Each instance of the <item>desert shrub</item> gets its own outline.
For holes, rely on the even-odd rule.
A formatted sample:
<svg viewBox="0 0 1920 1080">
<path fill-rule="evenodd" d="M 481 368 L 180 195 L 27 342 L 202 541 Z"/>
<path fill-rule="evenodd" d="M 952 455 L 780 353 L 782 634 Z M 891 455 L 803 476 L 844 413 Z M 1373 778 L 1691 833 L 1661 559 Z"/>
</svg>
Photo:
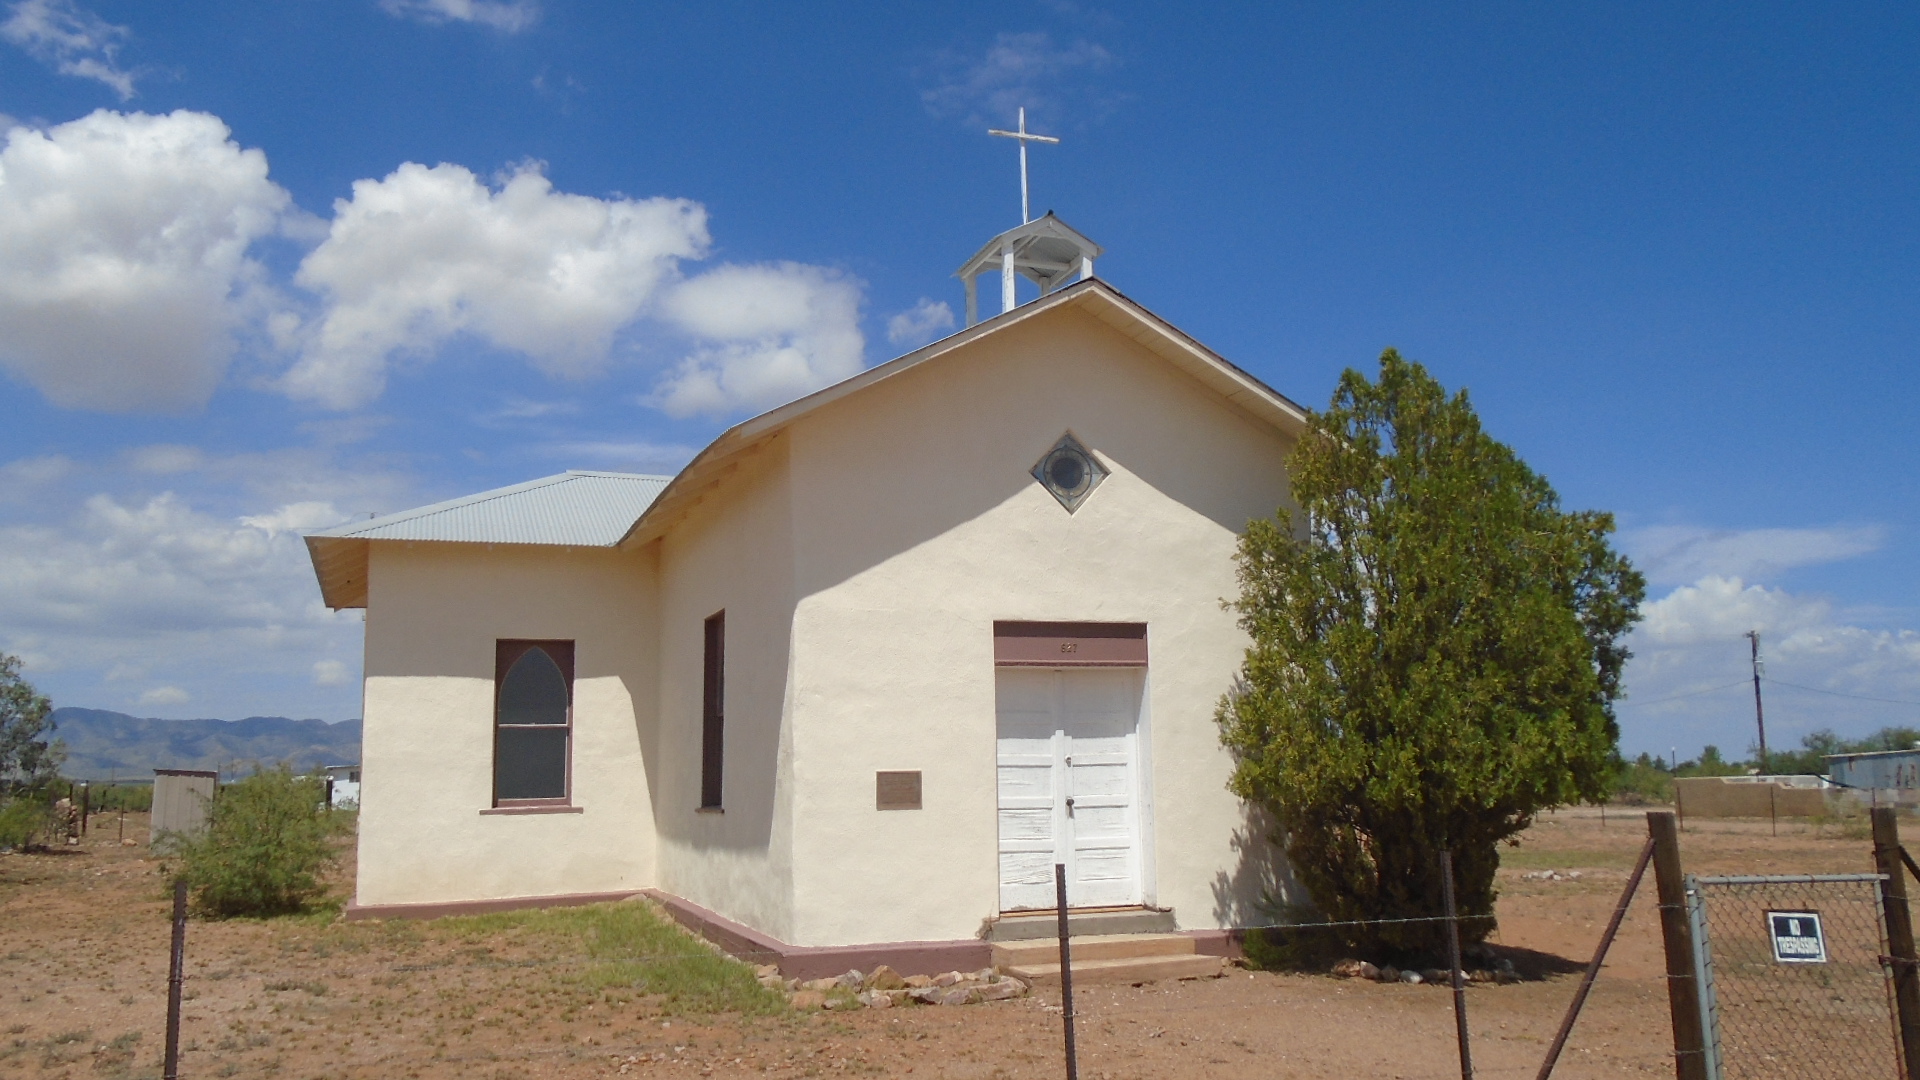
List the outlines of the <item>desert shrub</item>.
<svg viewBox="0 0 1920 1080">
<path fill-rule="evenodd" d="M 17 796 L 0 804 L 0 849 L 24 850 L 33 846 L 46 843 L 55 825 L 47 799 L 36 794 Z"/>
<path fill-rule="evenodd" d="M 204 831 L 195 836 L 172 836 L 178 872 L 187 880 L 195 908 L 202 914 L 217 917 L 279 915 L 301 911 L 325 896 L 324 872 L 337 854 L 339 838 L 351 827 L 348 818 L 324 810 L 325 776 L 295 774 L 284 764 L 223 787 L 213 800 Z"/>
<path fill-rule="evenodd" d="M 112 784 L 95 787 L 91 792 L 90 803 L 94 812 L 114 812 L 122 810 L 129 812 L 147 812 L 152 809 L 153 787 L 149 784 L 135 785 Z"/>
<path fill-rule="evenodd" d="M 1653 760 L 1650 755 L 1643 753 L 1635 760 L 1621 762 L 1610 789 L 1610 801 L 1628 805 L 1643 805 L 1651 803 L 1671 803 L 1673 795 L 1672 777 L 1669 771 Z"/>
</svg>

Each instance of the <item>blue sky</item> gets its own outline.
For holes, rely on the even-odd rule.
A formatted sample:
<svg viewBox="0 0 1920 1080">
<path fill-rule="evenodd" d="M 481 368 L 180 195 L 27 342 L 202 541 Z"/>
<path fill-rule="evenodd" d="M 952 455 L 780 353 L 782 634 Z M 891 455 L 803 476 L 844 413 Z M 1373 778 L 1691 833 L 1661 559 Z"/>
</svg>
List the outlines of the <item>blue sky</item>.
<svg viewBox="0 0 1920 1080">
<path fill-rule="evenodd" d="M 1323 406 L 1339 373 L 1394 345 L 1473 397 L 1489 428 L 1553 481 L 1569 506 L 1610 509 L 1653 585 L 1620 713 L 1628 753 L 1752 741 L 1744 631 L 1759 627 L 1768 651 L 1770 742 L 1920 721 L 1915 395 L 1917 11 L 1902 5 L 1225 5 L 1206 10 L 1112 4 L 639 5 L 548 0 L 289 0 L 278 3 L 0 1 L 0 488 L 0 641 L 59 702 L 166 716 L 358 715 L 359 616 L 321 610 L 297 531 L 573 468 L 672 471 L 729 422 L 942 334 L 962 301 L 952 268 L 1019 215 L 1013 148 L 984 134 L 1025 104 L 1032 127 L 1064 139 L 1033 153 L 1033 198 L 1107 246 L 1100 275 L 1305 405 Z"/>
</svg>

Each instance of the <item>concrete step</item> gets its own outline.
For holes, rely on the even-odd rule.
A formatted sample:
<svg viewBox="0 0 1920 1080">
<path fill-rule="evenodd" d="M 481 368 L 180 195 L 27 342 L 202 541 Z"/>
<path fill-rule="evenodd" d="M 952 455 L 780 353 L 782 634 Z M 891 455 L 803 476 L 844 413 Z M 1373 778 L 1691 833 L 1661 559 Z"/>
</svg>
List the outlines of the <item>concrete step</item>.
<svg viewBox="0 0 1920 1080">
<path fill-rule="evenodd" d="M 1069 911 L 1069 932 L 1072 937 L 1169 933 L 1178 928 L 1173 912 L 1141 908 L 1115 908 Z M 1051 910 L 1005 914 L 995 919 L 988 928 L 986 939 L 991 942 L 1030 940 L 1042 938 L 1057 939 L 1057 914 Z"/>
<path fill-rule="evenodd" d="M 1118 934 L 1071 938 L 1071 954 L 1075 962 L 1160 956 L 1194 955 L 1195 939 L 1183 934 Z M 994 967 L 1058 964 L 1058 939 L 1033 939 L 1024 941 L 994 942 L 990 948 Z"/>
<path fill-rule="evenodd" d="M 1224 973 L 1227 961 L 1225 957 L 1201 955 L 1166 955 L 1082 961 L 1076 956 L 1073 965 L 1073 979 L 1076 987 L 1095 984 L 1138 983 L 1166 980 L 1216 977 Z M 1058 963 L 1010 966 L 1005 971 L 1037 986 L 1056 987 L 1060 984 Z"/>
</svg>

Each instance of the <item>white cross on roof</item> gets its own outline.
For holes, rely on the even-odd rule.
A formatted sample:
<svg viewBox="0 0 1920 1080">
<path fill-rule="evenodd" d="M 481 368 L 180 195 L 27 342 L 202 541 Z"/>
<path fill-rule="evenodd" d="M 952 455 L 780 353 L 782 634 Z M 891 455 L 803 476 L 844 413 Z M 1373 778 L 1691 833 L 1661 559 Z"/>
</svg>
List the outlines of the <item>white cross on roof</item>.
<svg viewBox="0 0 1920 1080">
<path fill-rule="evenodd" d="M 1028 142 L 1039 142 L 1057 144 L 1061 141 L 1057 138 L 1026 132 L 1024 106 L 1018 110 L 1018 126 L 1016 131 L 989 129 L 989 135 L 1017 139 L 1019 147 L 1022 210 L 1022 223 L 1031 222 L 1028 192 L 1027 147 Z"/>
</svg>

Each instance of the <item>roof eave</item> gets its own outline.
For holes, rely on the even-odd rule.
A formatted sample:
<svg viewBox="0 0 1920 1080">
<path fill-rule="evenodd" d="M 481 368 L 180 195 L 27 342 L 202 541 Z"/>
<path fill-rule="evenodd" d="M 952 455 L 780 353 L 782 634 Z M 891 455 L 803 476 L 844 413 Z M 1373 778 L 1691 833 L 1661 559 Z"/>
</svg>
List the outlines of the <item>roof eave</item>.
<svg viewBox="0 0 1920 1080">
<path fill-rule="evenodd" d="M 304 537 L 320 588 L 323 602 L 333 611 L 367 607 L 367 593 L 370 541 L 364 538 L 314 534 Z"/>
<path fill-rule="evenodd" d="M 966 328 L 933 343 L 738 424 L 722 433 L 672 479 L 617 543 L 618 547 L 638 546 L 663 536 L 670 524 L 734 468 L 730 459 L 776 433 L 795 419 L 871 385 L 967 345 L 981 337 L 1068 305 L 1098 302 L 1109 315 L 1148 329 L 1146 334 L 1132 333 L 1109 317 L 1095 317 L 1177 364 L 1243 411 L 1297 438 L 1307 425 L 1308 411 L 1099 279 L 1089 278 Z"/>
</svg>

